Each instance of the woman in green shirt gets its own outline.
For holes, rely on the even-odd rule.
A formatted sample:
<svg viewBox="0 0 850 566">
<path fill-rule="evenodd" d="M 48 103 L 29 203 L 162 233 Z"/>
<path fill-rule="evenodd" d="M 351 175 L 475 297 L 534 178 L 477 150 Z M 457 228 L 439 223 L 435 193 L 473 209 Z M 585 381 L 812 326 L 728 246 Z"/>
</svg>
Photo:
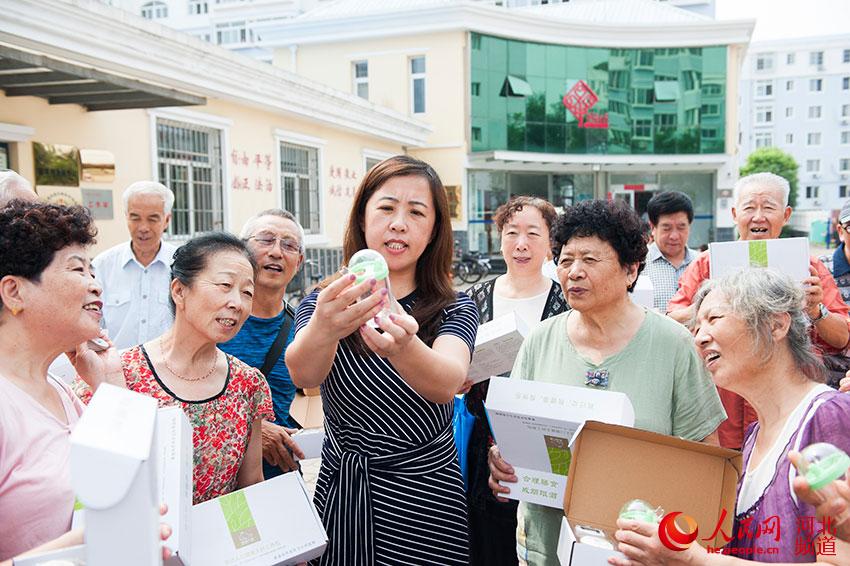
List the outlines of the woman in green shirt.
<svg viewBox="0 0 850 566">
<path fill-rule="evenodd" d="M 726 417 L 715 387 L 703 367 L 687 330 L 671 319 L 633 303 L 629 296 L 643 267 L 647 251 L 638 216 L 633 209 L 621 201 L 583 201 L 565 211 L 552 230 L 553 254 L 558 259 L 557 275 L 572 310 L 544 321 L 526 338 L 513 368 L 512 377 L 622 392 L 628 395 L 635 409 L 635 427 L 694 440 L 703 440 L 716 443 L 715 430 Z M 517 541 L 520 562 L 535 566 L 558 566 L 556 551 L 562 511 L 523 502 L 520 506 Z M 516 482 L 512 467 L 500 457 L 495 445 L 489 454 L 490 486 L 496 496 L 510 492 L 498 482 Z"/>
</svg>

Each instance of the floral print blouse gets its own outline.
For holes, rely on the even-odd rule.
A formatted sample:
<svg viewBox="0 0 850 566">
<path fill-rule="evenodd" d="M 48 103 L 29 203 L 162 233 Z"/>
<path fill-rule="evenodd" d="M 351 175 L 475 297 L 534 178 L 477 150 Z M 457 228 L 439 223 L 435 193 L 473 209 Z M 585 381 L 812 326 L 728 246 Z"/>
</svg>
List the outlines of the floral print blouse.
<svg viewBox="0 0 850 566">
<path fill-rule="evenodd" d="M 249 443 L 252 423 L 257 419 L 275 420 L 269 387 L 261 372 L 228 354 L 228 374 L 222 391 L 214 397 L 199 401 L 188 401 L 178 398 L 158 377 L 143 346 L 136 346 L 121 353 L 122 364 L 127 387 L 136 392 L 154 397 L 158 402 L 160 407 L 181 406 L 193 428 L 193 442 L 194 454 L 193 463 L 194 505 L 237 490 L 237 475 Z M 90 389 L 78 378 L 75 389 L 84 402 L 88 403 L 92 395 Z"/>
</svg>

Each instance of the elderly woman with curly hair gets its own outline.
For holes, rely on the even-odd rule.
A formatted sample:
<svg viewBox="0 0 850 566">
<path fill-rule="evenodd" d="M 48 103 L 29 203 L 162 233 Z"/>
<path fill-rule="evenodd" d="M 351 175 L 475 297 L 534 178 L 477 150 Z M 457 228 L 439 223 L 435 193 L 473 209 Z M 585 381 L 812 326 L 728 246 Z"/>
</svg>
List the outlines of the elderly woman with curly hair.
<svg viewBox="0 0 850 566">
<path fill-rule="evenodd" d="M 704 369 L 685 328 L 664 316 L 633 303 L 628 295 L 643 267 L 647 250 L 639 218 L 632 208 L 620 201 L 583 201 L 567 209 L 557 221 L 552 234 L 553 254 L 557 259 L 557 275 L 572 310 L 543 321 L 525 340 L 512 371 L 512 378 L 534 380 L 622 392 L 628 395 L 635 409 L 635 427 L 690 439 L 716 442 L 715 430 L 725 417 L 716 389 Z M 562 510 L 532 504 L 520 503 L 517 539 L 519 558 L 524 564 L 557 566 L 556 548 Z M 490 486 L 497 497 L 511 491 L 497 482 L 517 482 L 513 468 L 499 456 L 498 446 L 490 450 Z"/>
</svg>

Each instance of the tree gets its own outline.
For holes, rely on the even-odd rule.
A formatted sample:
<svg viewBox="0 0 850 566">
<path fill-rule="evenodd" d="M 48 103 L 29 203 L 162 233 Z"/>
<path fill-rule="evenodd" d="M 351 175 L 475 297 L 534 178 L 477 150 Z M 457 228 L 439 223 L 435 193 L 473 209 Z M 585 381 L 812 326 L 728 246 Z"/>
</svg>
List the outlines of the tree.
<svg viewBox="0 0 850 566">
<path fill-rule="evenodd" d="M 762 147 L 750 154 L 745 165 L 740 168 L 740 175 L 743 176 L 761 172 L 770 172 L 778 175 L 786 179 L 790 184 L 789 205 L 793 208 L 796 204 L 798 189 L 798 164 L 791 155 L 775 147 Z"/>
</svg>

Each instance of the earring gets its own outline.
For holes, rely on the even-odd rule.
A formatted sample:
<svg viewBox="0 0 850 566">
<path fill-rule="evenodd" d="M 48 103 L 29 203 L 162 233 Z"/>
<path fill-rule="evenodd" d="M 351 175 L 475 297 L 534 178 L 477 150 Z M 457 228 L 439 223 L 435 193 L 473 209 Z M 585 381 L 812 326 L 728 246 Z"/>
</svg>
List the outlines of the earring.
<svg viewBox="0 0 850 566">
<path fill-rule="evenodd" d="M 23 309 L 16 307 L 10 307 L 11 312 L 13 316 L 17 316 Z"/>
</svg>

